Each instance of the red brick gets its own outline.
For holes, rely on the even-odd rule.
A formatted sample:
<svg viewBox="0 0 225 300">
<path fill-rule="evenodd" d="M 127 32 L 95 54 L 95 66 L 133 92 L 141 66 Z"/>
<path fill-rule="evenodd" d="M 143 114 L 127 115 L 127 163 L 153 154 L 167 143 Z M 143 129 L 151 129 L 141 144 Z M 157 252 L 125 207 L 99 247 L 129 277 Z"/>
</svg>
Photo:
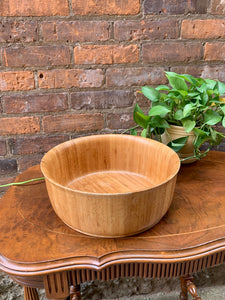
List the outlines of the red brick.
<svg viewBox="0 0 225 300">
<path fill-rule="evenodd" d="M 0 156 L 2 156 L 6 155 L 7 151 L 6 145 L 6 141 L 5 140 L 1 140 L 0 143 Z"/>
<path fill-rule="evenodd" d="M 29 90 L 34 89 L 34 76 L 33 72 L 29 71 L 11 71 L 9 72 L 4 72 L 0 73 L 0 90 L 3 91 L 26 90 Z"/>
<path fill-rule="evenodd" d="M 164 68 L 160 67 L 138 67 L 136 68 L 111 68 L 107 69 L 106 74 L 106 85 L 109 86 L 140 86 L 148 84 L 150 85 L 154 85 L 166 83 L 166 78 L 164 74 Z"/>
<path fill-rule="evenodd" d="M 0 162 L 0 175 L 5 174 L 3 175 L 8 174 L 15 172 L 17 172 L 17 163 L 16 159 L 11 159 L 13 158 L 7 159 L 7 158 L 5 159 L 1 159 Z"/>
<path fill-rule="evenodd" d="M 146 63 L 153 63 L 180 62 L 187 62 L 198 61 L 202 59 L 203 55 L 203 48 L 201 43 L 186 43 L 174 42 L 172 43 L 163 43 L 157 44 L 159 43 L 144 44 L 143 47 L 143 62 Z"/>
<path fill-rule="evenodd" d="M 43 119 L 43 129 L 45 133 L 52 132 L 86 132 L 99 130 L 103 128 L 103 115 L 99 113 L 95 113 L 97 114 L 78 114 L 66 115 L 48 116 L 44 116 Z"/>
<path fill-rule="evenodd" d="M 32 66 L 30 67 L 39 66 L 46 66 L 65 65 L 70 64 L 70 52 L 68 47 L 62 46 L 33 46 L 29 47 L 3 48 L 2 50 L 3 64 L 8 67 L 23 67 Z"/>
<path fill-rule="evenodd" d="M 67 95 L 65 94 L 35 94 L 33 95 L 21 95 L 5 96 L 3 97 L 4 107 L 4 112 L 8 114 L 30 113 L 35 112 L 47 112 L 62 111 L 68 109 L 68 102 Z"/>
<path fill-rule="evenodd" d="M 184 20 L 182 23 L 181 32 L 181 36 L 182 38 L 191 39 L 211 39 L 215 38 L 217 39 L 221 38 L 225 38 L 225 29 L 224 31 L 225 25 L 225 20 L 219 19 L 208 19 L 206 20 Z"/>
<path fill-rule="evenodd" d="M 139 13 L 140 9 L 140 1 L 138 0 L 101 0 L 96 1 L 90 0 L 82 1 L 84 0 L 72 0 L 72 7 L 74 14 L 79 15 L 134 15 Z"/>
<path fill-rule="evenodd" d="M 15 155 L 41 153 L 47 152 L 49 150 L 53 147 L 68 140 L 68 137 L 67 137 L 63 135 L 59 135 L 61 136 L 39 136 L 23 137 L 13 138 L 9 140 L 9 145 L 11 154 Z"/>
<path fill-rule="evenodd" d="M 29 168 L 35 165 L 40 164 L 41 160 L 43 156 L 43 154 L 35 154 L 33 155 L 24 155 L 18 158 L 18 170 L 19 172 L 23 172 L 27 170 Z"/>
<path fill-rule="evenodd" d="M 225 13 L 225 4 L 224 0 L 212 0 L 211 3 L 211 13 L 217 15 L 224 15 Z"/>
<path fill-rule="evenodd" d="M 40 131 L 39 117 L 8 117 L 6 118 L 0 118 L 0 135 L 5 135 L 24 134 L 28 134 L 38 132 Z"/>
<path fill-rule="evenodd" d="M 44 70 L 39 72 L 39 87 L 43 89 L 62 88 L 81 87 L 98 87 L 102 86 L 104 78 L 104 75 L 102 70 L 98 69 L 93 70 L 71 69 L 60 69 L 56 70 L 57 69 L 49 71 Z"/>
<path fill-rule="evenodd" d="M 22 0 L 18 1 L 12 0 L 1 0 L 1 3 L 0 16 L 47 16 L 64 15 L 68 15 L 69 13 L 69 8 L 68 1 L 66 0 L 54 0 L 42 1 L 40 4 L 40 0 Z"/>
<path fill-rule="evenodd" d="M 138 62 L 139 58 L 139 50 L 137 45 L 122 46 L 118 45 L 85 45 L 81 46 L 74 47 L 74 58 L 75 64 L 97 64 L 130 63 L 134 63 Z"/>
<path fill-rule="evenodd" d="M 107 128 L 112 129 L 126 129 L 132 127 L 136 125 L 134 122 L 133 118 L 133 114 L 131 113 L 111 113 L 107 115 Z"/>
<path fill-rule="evenodd" d="M 167 14 L 169 15 L 178 14 L 197 13 L 203 14 L 207 13 L 208 2 L 206 1 L 192 0 L 178 0 L 180 1 L 174 0 L 144 0 L 144 13 L 147 14 Z"/>
<path fill-rule="evenodd" d="M 50 22 L 43 22 L 41 25 L 42 36 L 45 41 L 52 41 L 57 42 L 55 41 L 66 42 L 87 42 L 100 41 L 104 41 L 108 40 L 110 36 L 109 27 L 109 23 L 105 21 L 67 21 L 69 22 L 63 21 L 54 21 Z"/>
<path fill-rule="evenodd" d="M 6 21 L 1 21 L 0 24 L 0 42 L 4 43 L 5 42 L 11 43 L 18 42 L 33 42 L 37 40 L 37 22 L 35 21 L 12 21 L 8 20 Z"/>
<path fill-rule="evenodd" d="M 119 108 L 128 107 L 132 106 L 134 98 L 134 94 L 132 91 L 122 90 L 108 90 L 104 91 L 96 91 L 80 92 L 76 92 L 71 94 L 71 108 L 77 110 L 84 109 L 106 109 Z"/>
<path fill-rule="evenodd" d="M 206 43 L 205 48 L 205 52 L 204 59 L 207 61 L 220 61 L 220 60 L 224 61 L 225 59 L 225 43 L 219 42 L 216 42 L 212 43 Z"/>
<path fill-rule="evenodd" d="M 163 39 L 175 39 L 179 37 L 179 24 L 177 20 L 165 20 L 163 19 L 159 21 L 157 20 L 144 20 L 138 21 L 140 20 L 130 21 L 116 21 L 114 27 L 114 33 L 115 39 L 121 41 L 139 40 L 152 39 L 150 40 Z"/>
</svg>

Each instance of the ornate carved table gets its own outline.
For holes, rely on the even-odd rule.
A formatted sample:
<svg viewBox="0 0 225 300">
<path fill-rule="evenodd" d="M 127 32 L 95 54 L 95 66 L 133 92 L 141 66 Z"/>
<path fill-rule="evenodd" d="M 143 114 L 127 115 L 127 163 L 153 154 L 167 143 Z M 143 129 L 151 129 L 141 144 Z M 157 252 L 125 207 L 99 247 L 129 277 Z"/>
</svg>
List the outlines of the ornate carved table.
<svg viewBox="0 0 225 300">
<path fill-rule="evenodd" d="M 210 152 L 207 157 L 195 163 L 182 166 L 178 175 L 174 198 L 169 211 L 157 225 L 145 232 L 131 237 L 112 239 L 95 238 L 84 235 L 69 228 L 58 218 L 52 209 L 46 190 L 44 181 L 11 187 L 0 201 L 0 268 L 7 273 L 17 282 L 24 286 L 25 300 L 34 300 L 38 299 L 36 288 L 45 288 L 47 299 L 80 299 L 79 284 L 85 281 L 96 280 L 110 280 L 115 278 L 137 276 L 147 278 L 166 278 L 179 276 L 181 280 L 181 288 L 180 299 L 186 299 L 189 291 L 195 300 L 200 298 L 192 281 L 192 274 L 205 268 L 223 263 L 225 259 L 225 221 L 224 217 L 225 205 L 225 152 Z M 39 166 L 35 166 L 18 176 L 16 180 L 22 181 L 41 176 Z"/>
</svg>

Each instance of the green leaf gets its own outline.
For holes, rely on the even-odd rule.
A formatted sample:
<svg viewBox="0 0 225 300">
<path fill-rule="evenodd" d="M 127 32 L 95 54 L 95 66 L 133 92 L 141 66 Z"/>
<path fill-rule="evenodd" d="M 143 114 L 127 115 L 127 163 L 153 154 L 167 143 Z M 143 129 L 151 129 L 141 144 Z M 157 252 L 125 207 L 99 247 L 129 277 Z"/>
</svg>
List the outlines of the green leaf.
<svg viewBox="0 0 225 300">
<path fill-rule="evenodd" d="M 187 94 L 189 95 L 188 96 L 192 98 L 194 98 L 200 94 L 199 92 L 191 92 Z"/>
<path fill-rule="evenodd" d="M 223 110 L 224 116 L 225 114 L 225 105 L 222 105 L 221 108 L 222 112 Z"/>
<path fill-rule="evenodd" d="M 176 120 L 180 120 L 183 119 L 183 111 L 180 109 L 176 111 L 174 115 L 174 119 Z"/>
<path fill-rule="evenodd" d="M 225 93 L 225 84 L 219 81 L 217 83 L 218 92 L 221 96 L 222 95 Z"/>
<path fill-rule="evenodd" d="M 171 148 L 176 152 L 177 152 L 182 149 L 185 145 L 187 141 L 188 137 L 187 135 L 186 137 L 182 137 L 174 140 L 168 143 L 167 146 Z"/>
<path fill-rule="evenodd" d="M 181 77 L 188 82 L 194 85 L 198 84 L 197 83 L 197 80 L 192 76 L 188 74 L 183 74 L 179 76 Z"/>
<path fill-rule="evenodd" d="M 179 90 L 181 90 L 188 91 L 188 87 L 184 79 L 182 78 L 177 74 L 173 72 L 165 72 L 170 84 L 172 88 Z"/>
<path fill-rule="evenodd" d="M 147 87 L 142 87 L 142 93 L 149 99 L 154 102 L 155 101 L 161 100 L 160 99 L 160 95 L 162 95 L 155 89 L 151 87 L 149 87 L 145 86 Z"/>
<path fill-rule="evenodd" d="M 190 104 L 186 104 L 184 107 L 183 112 L 183 117 L 184 117 L 188 116 L 193 108 L 194 108 L 192 103 L 188 103 Z"/>
<path fill-rule="evenodd" d="M 199 148 L 202 144 L 210 139 L 209 136 L 210 133 L 195 127 L 193 130 L 195 134 L 196 138 L 194 142 L 194 146 L 196 149 L 200 149 Z"/>
<path fill-rule="evenodd" d="M 137 136 L 137 131 L 135 129 L 131 129 L 130 132 L 131 135 L 136 136 Z"/>
<path fill-rule="evenodd" d="M 198 128 L 195 127 L 193 130 L 196 136 L 199 137 L 204 137 L 202 138 L 208 137 L 209 133 L 210 132 L 207 132 Z"/>
<path fill-rule="evenodd" d="M 209 110 L 205 112 L 204 115 L 204 122 L 209 125 L 211 125 L 211 126 L 216 124 L 220 122 L 222 120 L 222 116 L 220 116 L 220 114 L 212 110 Z"/>
<path fill-rule="evenodd" d="M 143 137 L 147 137 L 147 129 L 143 129 L 141 133 L 142 138 Z"/>
<path fill-rule="evenodd" d="M 150 126 L 156 128 L 156 127 L 163 128 L 169 128 L 170 126 L 167 121 L 159 116 L 155 116 L 153 117 L 152 118 L 150 124 Z"/>
<path fill-rule="evenodd" d="M 208 90 L 214 90 L 215 87 L 217 83 L 215 80 L 209 79 L 204 79 L 205 83 L 206 81 L 206 86 Z"/>
<path fill-rule="evenodd" d="M 150 120 L 151 118 L 145 115 L 141 109 L 138 104 L 136 104 L 134 109 L 133 116 L 134 120 L 136 123 L 137 124 L 143 128 L 147 128 Z"/>
<path fill-rule="evenodd" d="M 169 111 L 170 113 L 170 109 L 166 107 L 161 105 L 159 105 L 152 107 L 149 111 L 149 116 L 163 116 L 161 115 L 165 116 Z"/>
<path fill-rule="evenodd" d="M 162 91 L 163 90 L 168 91 L 171 89 L 166 85 L 160 85 L 155 88 L 157 91 Z"/>
<path fill-rule="evenodd" d="M 200 103 L 204 105 L 206 105 L 209 98 L 208 95 L 207 91 L 204 91 L 201 98 L 202 101 Z"/>
<path fill-rule="evenodd" d="M 185 132 L 189 133 L 190 132 L 193 130 L 196 125 L 196 122 L 192 120 L 183 120 L 182 123 L 185 129 Z"/>
<path fill-rule="evenodd" d="M 225 127 L 225 117 L 223 117 L 222 124 L 223 127 Z"/>
</svg>

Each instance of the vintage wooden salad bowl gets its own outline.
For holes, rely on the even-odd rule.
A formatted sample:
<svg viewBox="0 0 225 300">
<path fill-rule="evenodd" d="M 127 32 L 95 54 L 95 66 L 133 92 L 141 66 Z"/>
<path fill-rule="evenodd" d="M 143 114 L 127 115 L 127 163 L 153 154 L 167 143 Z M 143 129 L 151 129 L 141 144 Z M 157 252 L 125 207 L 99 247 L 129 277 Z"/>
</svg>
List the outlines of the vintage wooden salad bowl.
<svg viewBox="0 0 225 300">
<path fill-rule="evenodd" d="M 48 193 L 53 209 L 65 224 L 78 231 L 92 236 L 108 238 L 130 236 L 148 229 L 160 221 L 167 211 L 172 201 L 176 180 L 176 176 L 180 167 L 180 161 L 178 155 L 171 149 L 163 144 L 153 140 L 135 136 L 111 134 L 95 135 L 78 138 L 63 143 L 53 148 L 45 154 L 41 162 L 41 169 L 45 178 Z"/>
</svg>

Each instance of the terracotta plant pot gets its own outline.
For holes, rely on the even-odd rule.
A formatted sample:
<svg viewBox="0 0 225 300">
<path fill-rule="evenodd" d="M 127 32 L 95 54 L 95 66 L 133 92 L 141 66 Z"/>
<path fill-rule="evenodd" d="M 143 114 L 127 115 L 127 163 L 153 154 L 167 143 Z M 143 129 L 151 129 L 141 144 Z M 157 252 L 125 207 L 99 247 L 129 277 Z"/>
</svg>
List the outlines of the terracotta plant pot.
<svg viewBox="0 0 225 300">
<path fill-rule="evenodd" d="M 193 144 L 195 139 L 195 135 L 193 131 L 192 131 L 189 133 L 185 132 L 184 127 L 180 126 L 170 125 L 170 128 L 166 128 L 165 132 L 164 133 L 161 138 L 162 138 L 162 142 L 167 145 L 171 141 L 179 138 L 188 136 L 188 139 L 185 146 L 177 153 L 178 155 L 181 159 L 193 156 L 194 154 L 194 148 Z M 197 160 L 196 158 L 191 158 L 182 162 L 182 164 L 186 164 L 191 163 Z"/>
<path fill-rule="evenodd" d="M 48 192 L 51 203 L 57 215 L 69 226 L 78 231 L 89 235 L 101 237 L 119 237 L 132 235 L 143 231 L 151 227 L 159 221 L 167 211 L 172 201 L 177 173 L 180 167 L 180 160 L 175 152 L 161 143 L 146 138 L 124 135 L 113 135 L 98 135 L 79 138 L 60 144 L 49 151 L 43 158 L 41 162 L 41 169 L 45 177 Z"/>
</svg>

